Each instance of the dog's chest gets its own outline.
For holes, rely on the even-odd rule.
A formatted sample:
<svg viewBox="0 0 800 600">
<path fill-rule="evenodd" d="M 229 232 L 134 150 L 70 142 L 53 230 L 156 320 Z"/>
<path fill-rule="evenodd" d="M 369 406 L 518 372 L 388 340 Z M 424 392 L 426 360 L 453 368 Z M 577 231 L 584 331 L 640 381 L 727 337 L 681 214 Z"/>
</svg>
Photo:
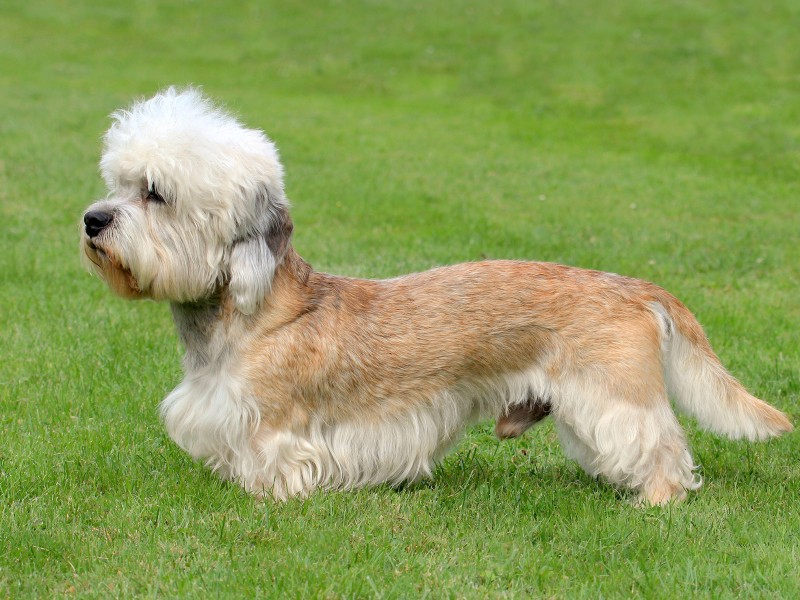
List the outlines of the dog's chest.
<svg viewBox="0 0 800 600">
<path fill-rule="evenodd" d="M 250 442 L 260 420 L 258 407 L 246 390 L 243 381 L 236 368 L 235 353 L 229 342 L 231 334 L 219 318 L 219 310 L 214 307 L 190 307 L 173 305 L 173 314 L 186 350 L 184 362 L 185 378 L 161 403 L 161 413 L 170 437 L 194 458 L 204 459 L 213 467 L 230 475 L 241 473 L 243 467 L 240 463 L 251 455 Z"/>
<path fill-rule="evenodd" d="M 259 422 L 259 413 L 256 405 L 243 390 L 241 383 L 236 375 L 223 371 L 214 372 L 189 373 L 179 385 L 161 403 L 161 413 L 170 437 L 195 459 L 204 459 L 211 466 L 229 475 L 240 474 L 243 468 L 238 463 L 251 457 L 250 442 Z"/>
</svg>

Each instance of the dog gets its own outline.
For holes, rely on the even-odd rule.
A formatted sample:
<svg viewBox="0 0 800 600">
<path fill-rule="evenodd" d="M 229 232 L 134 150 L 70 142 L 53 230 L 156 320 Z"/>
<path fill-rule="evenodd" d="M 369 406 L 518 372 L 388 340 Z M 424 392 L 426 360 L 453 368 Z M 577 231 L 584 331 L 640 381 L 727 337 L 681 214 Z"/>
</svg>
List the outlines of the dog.
<svg viewBox="0 0 800 600">
<path fill-rule="evenodd" d="M 168 301 L 185 351 L 183 380 L 159 405 L 169 437 L 193 457 L 252 493 L 281 500 L 321 489 L 349 489 L 386 483 L 396 485 L 431 476 L 432 467 L 456 442 L 469 423 L 494 417 L 499 438 L 516 437 L 550 414 L 564 451 L 590 475 L 633 491 L 643 504 L 659 505 L 683 498 L 702 484 L 670 400 L 706 428 L 729 437 L 763 441 L 793 429 L 787 415 L 751 395 L 723 368 L 694 316 L 678 299 L 654 284 L 614 274 L 546 263 L 501 260 L 461 264 L 386 280 L 365 280 L 318 273 L 295 252 L 282 166 L 275 145 L 259 130 L 249 129 L 194 88 L 170 88 L 113 114 L 99 165 L 109 196 L 91 205 L 81 218 L 81 252 L 86 264 L 120 296 Z"/>
</svg>

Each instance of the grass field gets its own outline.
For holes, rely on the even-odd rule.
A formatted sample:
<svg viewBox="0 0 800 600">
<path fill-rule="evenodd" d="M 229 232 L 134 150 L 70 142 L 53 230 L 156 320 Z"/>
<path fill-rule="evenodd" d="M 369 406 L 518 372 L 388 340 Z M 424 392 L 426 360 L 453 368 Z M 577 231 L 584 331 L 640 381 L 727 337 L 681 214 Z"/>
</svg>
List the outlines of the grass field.
<svg viewBox="0 0 800 600">
<path fill-rule="evenodd" d="M 429 482 L 398 490 L 387 488 L 324 494 L 279 505 L 254 500 L 192 461 L 169 440 L 157 418 L 156 404 L 180 380 L 180 349 L 166 305 L 118 300 L 78 265 L 77 224 L 81 210 L 104 191 L 95 165 L 110 111 L 168 84 L 195 83 L 275 140 L 282 152 L 296 228 L 295 247 L 316 269 L 376 278 L 481 257 L 544 259 L 652 279 L 682 298 L 698 315 L 722 360 L 749 389 L 797 418 L 800 409 L 800 47 L 796 41 L 800 5 L 794 0 L 673 2 L 454 1 L 406 2 L 86 2 L 5 0 L 0 8 L 0 341 L 0 597 L 292 597 L 296 598 L 793 597 L 800 595 L 800 435 L 755 445 L 717 439 L 685 421 L 706 485 L 686 503 L 662 509 L 636 509 L 611 488 L 591 480 L 563 456 L 549 422 L 516 441 L 498 443 L 488 423 L 474 427 Z"/>
</svg>

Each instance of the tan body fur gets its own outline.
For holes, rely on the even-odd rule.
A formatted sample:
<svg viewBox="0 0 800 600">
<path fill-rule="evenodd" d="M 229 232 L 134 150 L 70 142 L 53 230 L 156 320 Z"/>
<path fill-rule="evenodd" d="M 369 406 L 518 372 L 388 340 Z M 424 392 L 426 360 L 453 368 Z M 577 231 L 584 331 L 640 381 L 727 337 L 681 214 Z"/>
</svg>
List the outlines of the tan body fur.
<svg viewBox="0 0 800 600">
<path fill-rule="evenodd" d="M 361 280 L 293 269 L 290 265 L 278 271 L 270 302 L 243 353 L 246 376 L 262 399 L 277 398 L 276 406 L 262 417 L 274 427 L 304 427 L 309 413 L 319 411 L 331 418 L 382 418 L 405 411 L 409 405 L 429 402 L 431 397 L 460 383 L 522 371 L 537 363 L 549 377 L 561 377 L 587 369 L 602 369 L 610 392 L 635 404 L 646 404 L 665 392 L 660 363 L 660 332 L 648 304 L 660 290 L 651 284 L 614 275 L 544 263 L 501 261 L 463 264 L 383 281 Z M 292 416 L 284 416 L 284 406 L 291 407 Z"/>
</svg>

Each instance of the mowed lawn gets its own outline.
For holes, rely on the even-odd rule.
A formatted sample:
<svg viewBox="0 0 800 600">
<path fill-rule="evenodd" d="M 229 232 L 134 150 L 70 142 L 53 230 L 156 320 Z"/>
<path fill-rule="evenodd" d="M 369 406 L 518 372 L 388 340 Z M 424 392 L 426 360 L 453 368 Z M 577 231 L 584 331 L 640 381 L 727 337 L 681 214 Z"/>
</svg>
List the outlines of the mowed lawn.
<svg viewBox="0 0 800 600">
<path fill-rule="evenodd" d="M 78 222 L 82 209 L 104 192 L 96 167 L 109 112 L 169 84 L 198 84 L 252 126 L 264 129 L 281 149 L 295 224 L 295 247 L 316 269 L 357 276 L 387 277 L 449 263 L 487 258 L 519 258 L 559 262 L 647 278 L 673 291 L 695 311 L 724 363 L 749 389 L 798 419 L 800 408 L 800 7 L 796 0 L 717 2 L 449 1 L 91 2 L 3 0 L 0 14 L 0 597 L 524 598 L 529 597 L 797 597 L 800 593 L 800 433 L 759 445 L 718 439 L 683 418 L 706 485 L 685 503 L 661 509 L 636 509 L 625 495 L 586 476 L 562 454 L 549 421 L 515 441 L 497 442 L 490 423 L 475 425 L 429 481 L 398 490 L 385 487 L 349 493 L 323 493 L 283 504 L 255 500 L 191 460 L 170 441 L 158 419 L 157 404 L 181 378 L 181 351 L 167 305 L 119 300 L 78 264 Z"/>
</svg>

